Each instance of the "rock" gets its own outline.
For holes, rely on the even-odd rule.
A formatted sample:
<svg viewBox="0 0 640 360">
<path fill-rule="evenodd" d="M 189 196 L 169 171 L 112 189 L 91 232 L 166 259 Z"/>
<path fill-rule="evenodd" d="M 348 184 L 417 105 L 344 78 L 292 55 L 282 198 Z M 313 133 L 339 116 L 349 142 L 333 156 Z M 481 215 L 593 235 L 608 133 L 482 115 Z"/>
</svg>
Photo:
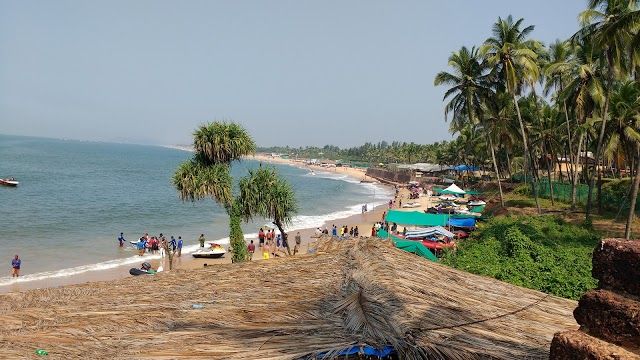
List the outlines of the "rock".
<svg viewBox="0 0 640 360">
<path fill-rule="evenodd" d="M 639 360 L 640 356 L 628 351 L 621 347 L 606 342 L 586 334 L 580 331 L 565 331 L 556 333 L 551 344 L 549 360 Z"/>
<path fill-rule="evenodd" d="M 599 288 L 611 290 L 619 292 L 625 292 L 632 295 L 640 296 L 640 241 L 634 240 L 608 239 L 603 239 L 594 252 L 592 273 L 593 277 L 599 280 Z"/>
<path fill-rule="evenodd" d="M 640 302 L 606 290 L 593 290 L 586 293 L 580 300 L 578 306 L 574 311 L 574 316 L 576 320 L 582 327 L 581 329 L 591 335 L 619 345 L 631 344 L 640 345 Z"/>
</svg>

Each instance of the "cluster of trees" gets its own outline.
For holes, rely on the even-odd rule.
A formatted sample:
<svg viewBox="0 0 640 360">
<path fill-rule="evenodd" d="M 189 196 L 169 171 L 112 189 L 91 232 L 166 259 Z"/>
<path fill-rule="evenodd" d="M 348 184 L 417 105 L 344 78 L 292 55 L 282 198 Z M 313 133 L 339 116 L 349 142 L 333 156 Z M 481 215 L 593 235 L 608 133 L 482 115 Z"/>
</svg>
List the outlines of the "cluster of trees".
<svg viewBox="0 0 640 360">
<path fill-rule="evenodd" d="M 586 216 L 589 221 L 592 208 L 592 195 L 596 176 L 600 180 L 606 167 L 620 174 L 636 174 L 629 189 L 629 204 L 635 204 L 640 183 L 640 88 L 640 13 L 638 0 L 589 0 L 588 8 L 579 15 L 582 27 L 572 37 L 546 45 L 531 37 L 534 27 L 525 25 L 524 19 L 499 18 L 492 28 L 492 36 L 476 47 L 463 47 L 448 58 L 451 70 L 437 73 L 434 84 L 447 86 L 445 94 L 445 116 L 450 122 L 450 131 L 458 136 L 455 142 L 463 153 L 489 157 L 496 174 L 510 173 L 515 163 L 519 164 L 532 189 L 539 210 L 538 183 L 544 175 L 550 184 L 558 156 L 568 160 L 567 178 L 573 185 L 572 207 L 575 207 L 575 189 L 581 178 L 589 185 Z M 589 150 L 593 155 L 593 163 L 605 166 L 580 166 Z M 626 235 L 628 239 L 635 206 L 629 207 Z"/>
<path fill-rule="evenodd" d="M 261 167 L 249 171 L 247 175 L 239 180 L 236 192 L 233 187 L 233 180 L 230 172 L 232 163 L 247 155 L 254 154 L 256 147 L 254 141 L 244 128 L 235 123 L 213 122 L 199 127 L 194 133 L 194 156 L 180 165 L 173 176 L 173 183 L 183 200 L 188 201 L 196 201 L 210 197 L 224 208 L 229 216 L 230 224 L 230 243 L 233 254 L 232 262 L 248 261 L 249 256 L 241 225 L 242 221 L 248 221 L 255 217 L 271 219 L 286 241 L 287 235 L 283 227 L 290 223 L 298 208 L 293 188 L 271 167 Z M 287 250 L 290 254 L 289 243 L 285 241 Z M 172 266 L 170 258 L 169 266 Z"/>
<path fill-rule="evenodd" d="M 326 145 L 322 147 L 309 146 L 305 147 L 293 148 L 288 146 L 284 147 L 268 147 L 258 148 L 259 152 L 286 154 L 294 158 L 313 159 L 311 158 L 362 162 L 371 164 L 380 163 L 405 163 L 426 162 L 447 164 L 450 163 L 446 156 L 449 152 L 450 142 L 444 141 L 431 144 L 420 144 L 394 141 L 390 143 L 386 141 L 382 141 L 375 144 L 368 142 L 361 146 L 346 148 L 343 149 L 332 145 Z"/>
</svg>

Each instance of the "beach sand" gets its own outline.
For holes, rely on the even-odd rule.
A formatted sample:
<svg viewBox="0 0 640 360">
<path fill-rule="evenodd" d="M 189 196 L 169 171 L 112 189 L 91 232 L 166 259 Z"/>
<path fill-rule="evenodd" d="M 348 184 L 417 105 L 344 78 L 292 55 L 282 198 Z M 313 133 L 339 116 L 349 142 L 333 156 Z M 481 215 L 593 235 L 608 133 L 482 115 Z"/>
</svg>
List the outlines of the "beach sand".
<svg viewBox="0 0 640 360">
<path fill-rule="evenodd" d="M 113 280 L 130 276 L 128 272 L 131 267 L 140 267 L 140 264 L 129 264 L 105 270 L 92 271 L 65 277 L 52 278 L 25 282 L 17 282 L 7 286 L 0 287 L 0 293 L 24 291 L 30 289 L 54 287 L 91 282 Z M 375 222 L 382 220 L 383 213 L 388 210 L 388 205 L 382 205 L 363 214 L 358 214 L 345 218 L 326 222 L 321 228 L 331 229 L 332 225 L 353 227 L 357 226 L 361 236 L 370 236 L 372 227 Z M 376 181 L 365 175 L 365 169 L 342 167 L 326 168 L 318 166 L 306 166 L 304 162 L 278 158 L 262 155 L 256 155 L 251 159 L 268 163 L 275 163 L 289 165 L 313 170 L 343 174 L 359 180 Z M 222 259 L 195 259 L 189 254 L 184 254 L 180 257 L 174 257 L 174 269 L 193 269 L 211 265 L 231 263 L 231 254 L 227 253 Z M 303 254 L 307 252 L 310 243 L 316 240 L 315 228 L 296 230 L 288 233 L 290 247 L 292 252 L 295 244 L 294 238 L 296 233 L 300 232 L 302 239 L 300 253 Z M 253 257 L 253 261 L 262 261 L 262 253 L 258 246 L 258 242 L 255 238 L 256 251 Z M 141 257 L 140 262 L 147 261 L 151 263 L 153 268 L 157 268 L 162 260 L 149 260 Z M 404 189 L 400 189 L 400 197 L 403 202 L 408 201 L 408 192 Z M 426 208 L 429 203 L 428 199 L 422 197 L 419 201 L 424 204 L 421 208 Z M 279 256 L 288 256 L 282 248 L 278 253 Z M 411 211 L 420 210 L 420 208 L 402 209 Z M 165 259 L 164 269 L 168 270 L 168 264 Z M 246 238 L 247 242 L 252 238 Z"/>
</svg>

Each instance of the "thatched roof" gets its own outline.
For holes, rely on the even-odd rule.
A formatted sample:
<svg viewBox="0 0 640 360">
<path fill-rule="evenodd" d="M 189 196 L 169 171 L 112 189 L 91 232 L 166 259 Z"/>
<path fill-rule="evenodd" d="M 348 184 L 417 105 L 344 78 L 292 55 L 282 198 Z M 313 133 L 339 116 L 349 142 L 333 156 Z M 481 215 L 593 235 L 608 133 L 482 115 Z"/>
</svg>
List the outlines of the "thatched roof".
<svg viewBox="0 0 640 360">
<path fill-rule="evenodd" d="M 261 359 L 293 359 L 310 357 L 329 350 L 329 354 L 354 344 L 392 345 L 399 351 L 401 358 L 458 359 L 494 358 L 505 359 L 535 358 L 546 359 L 553 332 L 576 327 L 572 314 L 575 302 L 452 269 L 391 247 L 387 242 L 376 240 L 352 240 L 341 242 L 326 241 L 319 245 L 318 254 L 243 264 L 218 265 L 195 271 L 180 270 L 158 275 L 50 289 L 37 290 L 0 296 L 0 358 L 20 358 L 28 356 L 37 348 L 47 349 L 51 358 L 106 358 L 165 359 L 188 358 Z M 193 309 L 192 304 L 204 304 L 204 309 Z"/>
</svg>

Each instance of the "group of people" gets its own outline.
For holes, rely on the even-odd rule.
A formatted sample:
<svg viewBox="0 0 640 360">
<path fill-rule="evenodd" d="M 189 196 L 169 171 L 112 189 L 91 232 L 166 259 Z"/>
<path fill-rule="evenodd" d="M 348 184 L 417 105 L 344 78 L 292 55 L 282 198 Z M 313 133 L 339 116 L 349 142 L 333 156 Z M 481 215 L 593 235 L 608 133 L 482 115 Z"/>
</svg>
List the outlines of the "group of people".
<svg viewBox="0 0 640 360">
<path fill-rule="evenodd" d="M 337 228 L 335 224 L 332 225 L 331 235 L 334 237 L 338 237 L 342 239 L 352 237 L 358 237 L 359 235 L 359 231 L 358 226 L 352 227 L 350 228 L 346 225 L 341 226 L 343 227 Z"/>
<path fill-rule="evenodd" d="M 266 231 L 261 227 L 258 233 L 259 249 L 262 250 L 263 259 L 268 259 L 277 256 L 277 252 L 283 250 L 284 248 L 288 248 L 288 238 L 287 234 L 282 235 L 281 233 L 276 233 L 274 229 L 267 229 Z M 294 248 L 294 255 L 298 252 L 301 242 L 301 234 L 298 232 L 295 237 L 296 246 Z M 252 240 L 248 247 L 249 252 L 253 255 L 255 251 L 255 246 Z"/>
<path fill-rule="evenodd" d="M 143 234 L 135 244 L 139 256 L 143 256 L 147 252 L 153 254 L 160 253 L 163 257 L 165 254 L 165 248 L 174 253 L 180 258 L 183 245 L 183 239 L 179 235 L 177 240 L 173 235 L 168 242 L 166 238 L 161 232 L 158 236 L 151 236 L 147 233 Z M 121 248 L 127 242 L 122 231 L 117 239 Z M 200 235 L 203 240 L 205 235 Z"/>
</svg>

